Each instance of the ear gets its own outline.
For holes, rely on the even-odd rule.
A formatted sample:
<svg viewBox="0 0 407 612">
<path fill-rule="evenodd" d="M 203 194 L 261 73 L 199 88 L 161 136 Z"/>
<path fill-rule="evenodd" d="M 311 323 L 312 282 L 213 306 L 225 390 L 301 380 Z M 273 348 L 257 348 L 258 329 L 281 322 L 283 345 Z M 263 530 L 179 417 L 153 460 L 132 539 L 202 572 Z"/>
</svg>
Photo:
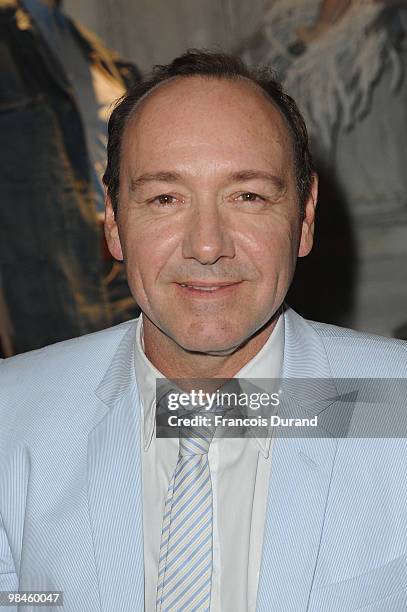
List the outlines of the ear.
<svg viewBox="0 0 407 612">
<path fill-rule="evenodd" d="M 106 242 L 111 254 L 116 260 L 123 261 L 123 254 L 117 225 L 115 212 L 114 212 L 111 200 L 106 191 L 105 194 L 105 218 L 104 227 Z"/>
<path fill-rule="evenodd" d="M 301 236 L 298 254 L 298 257 L 303 257 L 309 254 L 312 248 L 313 244 L 314 230 L 315 214 L 318 192 L 318 177 L 314 172 L 312 179 L 312 183 L 310 193 L 304 208 L 304 214 L 301 231 Z"/>
</svg>

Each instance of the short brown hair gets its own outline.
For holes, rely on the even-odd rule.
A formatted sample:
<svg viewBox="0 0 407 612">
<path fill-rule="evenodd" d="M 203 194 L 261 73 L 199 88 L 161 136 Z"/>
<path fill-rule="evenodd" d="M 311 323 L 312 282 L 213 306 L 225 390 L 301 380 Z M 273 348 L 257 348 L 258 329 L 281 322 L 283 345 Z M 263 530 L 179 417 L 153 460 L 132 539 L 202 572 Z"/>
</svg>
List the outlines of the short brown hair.
<svg viewBox="0 0 407 612">
<path fill-rule="evenodd" d="M 168 64 L 155 66 L 150 74 L 136 84 L 124 95 L 118 101 L 111 115 L 108 126 L 107 165 L 103 178 L 115 213 L 117 212 L 120 180 L 120 153 L 124 129 L 128 118 L 141 98 L 162 82 L 174 77 L 204 76 L 209 78 L 228 79 L 246 78 L 258 85 L 274 103 L 283 115 L 292 137 L 297 188 L 302 211 L 311 188 L 313 171 L 312 157 L 310 152 L 306 127 L 302 116 L 294 100 L 284 92 L 281 85 L 270 68 L 264 67 L 254 69 L 248 68 L 240 58 L 222 53 L 191 49 Z"/>
</svg>

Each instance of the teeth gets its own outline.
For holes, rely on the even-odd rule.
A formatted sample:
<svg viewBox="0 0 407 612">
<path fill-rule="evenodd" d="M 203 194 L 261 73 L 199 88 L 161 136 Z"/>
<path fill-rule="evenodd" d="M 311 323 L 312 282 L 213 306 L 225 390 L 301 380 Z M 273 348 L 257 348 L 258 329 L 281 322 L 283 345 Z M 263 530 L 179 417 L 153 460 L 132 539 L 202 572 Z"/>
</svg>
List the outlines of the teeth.
<svg viewBox="0 0 407 612">
<path fill-rule="evenodd" d="M 209 287 L 195 286 L 185 284 L 181 284 L 182 287 L 186 287 L 196 289 L 194 290 L 207 291 L 214 291 L 218 289 L 220 287 L 216 286 Z"/>
</svg>

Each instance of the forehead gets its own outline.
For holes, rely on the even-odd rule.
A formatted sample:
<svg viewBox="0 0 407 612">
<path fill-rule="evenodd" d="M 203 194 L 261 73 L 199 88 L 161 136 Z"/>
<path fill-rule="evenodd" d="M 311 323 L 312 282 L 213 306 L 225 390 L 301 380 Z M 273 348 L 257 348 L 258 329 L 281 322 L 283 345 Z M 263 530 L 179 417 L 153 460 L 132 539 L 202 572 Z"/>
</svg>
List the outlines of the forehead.
<svg viewBox="0 0 407 612">
<path fill-rule="evenodd" d="M 175 78 L 161 84 L 149 93 L 138 105 L 128 120 L 123 138 L 122 159 L 140 164 L 151 163 L 158 157 L 160 162 L 184 158 L 214 156 L 214 161 L 232 159 L 243 163 L 256 158 L 264 164 L 272 163 L 287 168 L 292 166 L 292 138 L 284 116 L 274 103 L 259 86 L 245 78 L 228 79 L 194 76 Z"/>
</svg>

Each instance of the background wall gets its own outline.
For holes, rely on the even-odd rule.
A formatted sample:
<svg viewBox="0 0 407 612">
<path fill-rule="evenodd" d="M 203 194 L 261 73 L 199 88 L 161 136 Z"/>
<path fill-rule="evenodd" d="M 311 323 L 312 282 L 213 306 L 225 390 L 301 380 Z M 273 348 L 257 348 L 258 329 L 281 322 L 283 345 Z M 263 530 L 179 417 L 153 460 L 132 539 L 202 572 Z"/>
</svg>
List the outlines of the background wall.
<svg viewBox="0 0 407 612">
<path fill-rule="evenodd" d="M 407 11 L 392 12 L 390 28 L 385 16 L 379 30 L 368 30 L 376 33 L 361 51 L 364 36 L 352 31 L 360 22 L 361 32 L 364 26 L 364 11 L 381 11 L 388 0 L 368 3 L 367 9 L 355 2 L 353 13 L 332 28 L 334 35 L 304 57 L 287 54 L 290 42 L 296 41 L 296 27 L 307 20 L 313 21 L 320 5 L 319 0 L 173 0 L 64 0 L 65 11 L 94 31 L 111 47 L 146 71 L 157 63 L 166 63 L 189 47 L 218 48 L 227 51 L 243 50 L 246 61 L 268 63 L 282 75 L 291 63 L 301 72 L 310 60 L 310 67 L 303 74 L 303 84 L 308 83 L 308 95 L 295 90 L 298 78 L 291 79 L 294 90 L 288 89 L 302 109 L 306 109 L 307 95 L 312 97 L 317 116 L 322 117 L 340 103 L 344 92 L 354 104 L 362 97 L 357 88 L 346 83 L 349 66 L 360 66 L 361 82 L 365 82 L 369 70 L 378 70 L 371 77 L 371 85 L 367 88 L 369 104 L 350 130 L 337 131 L 332 149 L 319 155 L 318 171 L 321 179 L 315 246 L 311 255 L 299 264 L 289 303 L 307 317 L 389 336 L 407 338 L 407 181 L 405 172 L 407 117 Z M 322 93 L 331 77 L 325 78 L 324 69 L 332 76 L 341 73 L 341 61 L 345 77 L 337 88 L 336 75 L 331 84 L 331 99 Z M 399 84 L 394 88 L 394 58 L 398 64 Z M 389 47 L 379 45 L 379 41 L 388 39 Z M 329 64 L 336 54 L 338 60 L 335 65 Z M 393 33 L 397 43 L 393 48 Z M 314 78 L 320 78 L 315 87 Z"/>
<path fill-rule="evenodd" d="M 247 33 L 253 30 L 266 4 L 265 0 L 199 0 L 139 0 L 135 1 L 121 0 L 65 0 L 64 6 L 67 13 L 94 31 L 107 43 L 126 57 L 137 62 L 141 70 L 147 70 L 157 63 L 167 62 L 188 47 L 210 47 L 217 46 L 225 50 L 232 50 Z"/>
</svg>

